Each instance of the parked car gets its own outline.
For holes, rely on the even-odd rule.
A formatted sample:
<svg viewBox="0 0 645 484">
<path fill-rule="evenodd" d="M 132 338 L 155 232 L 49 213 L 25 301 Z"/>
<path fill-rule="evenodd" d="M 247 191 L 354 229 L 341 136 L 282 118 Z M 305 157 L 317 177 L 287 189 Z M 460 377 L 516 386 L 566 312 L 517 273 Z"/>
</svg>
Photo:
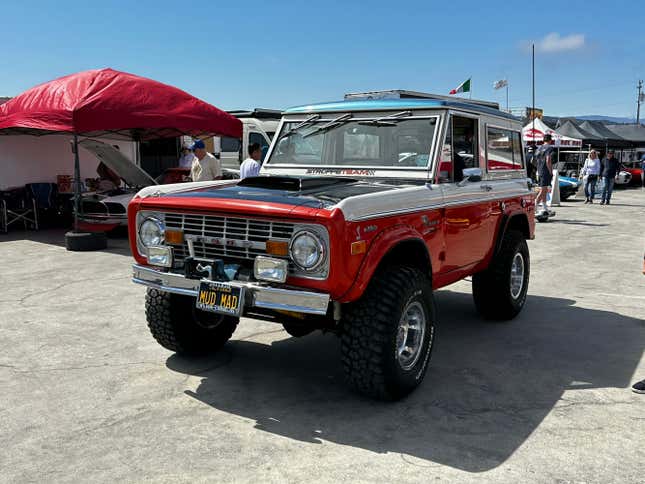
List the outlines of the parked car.
<svg viewBox="0 0 645 484">
<path fill-rule="evenodd" d="M 79 225 L 82 230 L 97 232 L 105 232 L 110 231 L 120 226 L 127 226 L 127 207 L 130 201 L 141 188 L 153 185 L 184 182 L 190 174 L 190 170 L 186 168 L 170 168 L 166 170 L 155 180 L 117 149 L 109 144 L 94 140 L 86 139 L 80 141 L 79 145 L 90 152 L 106 165 L 122 179 L 125 187 L 112 190 L 100 191 L 84 195 L 81 200 L 82 208 L 79 218 Z"/>
<path fill-rule="evenodd" d="M 575 195 L 582 184 L 583 183 L 576 178 L 565 176 L 558 176 L 559 184 L 560 196 L 561 200 L 565 200 L 574 195 Z"/>
<path fill-rule="evenodd" d="M 628 184 L 641 185 L 642 181 L 641 177 L 642 169 L 642 162 L 639 161 L 623 162 L 622 165 L 622 169 L 624 172 L 628 172 L 630 176 L 628 181 L 625 183 Z"/>
<path fill-rule="evenodd" d="M 218 351 L 234 333 L 242 315 L 281 323 L 289 334 L 301 337 L 315 330 L 329 331 L 341 337 L 340 356 L 347 380 L 359 391 L 379 399 L 398 399 L 414 390 L 424 378 L 436 338 L 437 318 L 432 291 L 471 276 L 475 307 L 485 319 L 509 320 L 523 309 L 528 288 L 530 263 L 527 240 L 534 237 L 534 196 L 527 179 L 521 140 L 521 122 L 510 114 L 461 99 L 355 99 L 289 109 L 284 113 L 259 177 L 197 185 L 191 183 L 165 191 L 163 186 L 143 188 L 130 203 L 130 244 L 135 260 L 133 281 L 148 287 L 145 303 L 148 328 L 159 344 L 176 353 L 206 353 Z"/>
</svg>

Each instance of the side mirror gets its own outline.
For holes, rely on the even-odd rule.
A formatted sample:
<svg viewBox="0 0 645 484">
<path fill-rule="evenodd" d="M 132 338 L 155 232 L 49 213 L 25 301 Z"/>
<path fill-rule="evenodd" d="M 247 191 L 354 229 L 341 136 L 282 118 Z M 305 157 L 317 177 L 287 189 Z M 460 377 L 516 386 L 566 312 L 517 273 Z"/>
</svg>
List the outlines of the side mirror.
<svg viewBox="0 0 645 484">
<path fill-rule="evenodd" d="M 462 186 L 469 182 L 480 182 L 482 179 L 482 172 L 481 168 L 475 167 L 477 168 L 466 168 L 462 170 L 463 178 L 457 185 Z"/>
</svg>

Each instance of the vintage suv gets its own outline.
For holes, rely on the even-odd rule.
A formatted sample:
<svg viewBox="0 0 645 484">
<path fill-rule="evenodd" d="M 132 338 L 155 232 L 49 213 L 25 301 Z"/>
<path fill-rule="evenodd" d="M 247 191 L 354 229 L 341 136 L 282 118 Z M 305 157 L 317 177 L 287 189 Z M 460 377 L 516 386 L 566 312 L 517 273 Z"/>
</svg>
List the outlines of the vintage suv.
<svg viewBox="0 0 645 484">
<path fill-rule="evenodd" d="M 295 107 L 285 111 L 259 177 L 236 180 L 147 187 L 137 194 L 128 209 L 131 248 L 135 258 L 133 281 L 147 286 L 146 318 L 153 337 L 165 348 L 182 354 L 215 351 L 231 337 L 242 315 L 281 323 L 289 334 L 300 337 L 318 329 L 337 333 L 341 339 L 341 361 L 348 381 L 360 392 L 382 399 L 398 399 L 416 388 L 424 378 L 436 334 L 436 315 L 432 291 L 471 276 L 475 307 L 485 319 L 507 320 L 517 315 L 525 303 L 529 279 L 529 253 L 526 240 L 534 237 L 534 195 L 526 176 L 519 120 L 489 106 L 461 100 L 433 99 L 356 100 Z"/>
</svg>

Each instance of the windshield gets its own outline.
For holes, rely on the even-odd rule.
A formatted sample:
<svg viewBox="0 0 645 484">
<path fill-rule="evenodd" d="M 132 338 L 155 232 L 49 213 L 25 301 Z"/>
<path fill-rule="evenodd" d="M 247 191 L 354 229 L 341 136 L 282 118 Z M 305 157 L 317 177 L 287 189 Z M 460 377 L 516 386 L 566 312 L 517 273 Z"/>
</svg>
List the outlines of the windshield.
<svg viewBox="0 0 645 484">
<path fill-rule="evenodd" d="M 381 115 L 369 117 L 362 115 L 343 114 L 323 119 L 317 114 L 304 119 L 284 123 L 270 157 L 268 164 L 275 165 L 325 166 L 388 168 L 427 168 L 434 137 L 438 116 L 414 117 L 408 112 L 389 115 Z"/>
</svg>

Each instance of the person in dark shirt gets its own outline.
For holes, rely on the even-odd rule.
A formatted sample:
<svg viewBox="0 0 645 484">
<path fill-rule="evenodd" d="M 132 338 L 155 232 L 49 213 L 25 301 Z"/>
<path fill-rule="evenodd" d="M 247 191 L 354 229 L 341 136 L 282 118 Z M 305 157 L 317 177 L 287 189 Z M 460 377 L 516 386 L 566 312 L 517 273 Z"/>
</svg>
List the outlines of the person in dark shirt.
<svg viewBox="0 0 645 484">
<path fill-rule="evenodd" d="M 535 201 L 536 205 L 536 214 L 538 215 L 545 212 L 549 213 L 546 203 L 548 192 L 553 178 L 552 169 L 553 163 L 556 158 L 555 150 L 551 134 L 544 135 L 544 144 L 538 148 L 535 154 L 537 161 L 537 171 L 539 191 Z M 540 202 L 542 205 L 542 210 L 539 210 Z"/>
<path fill-rule="evenodd" d="M 602 169 L 601 173 L 603 178 L 604 184 L 601 199 L 601 205 L 610 204 L 611 197 L 613 190 L 616 175 L 619 173 L 620 164 L 617 158 L 615 158 L 613 149 L 607 152 L 607 157 L 602 162 Z"/>
</svg>

